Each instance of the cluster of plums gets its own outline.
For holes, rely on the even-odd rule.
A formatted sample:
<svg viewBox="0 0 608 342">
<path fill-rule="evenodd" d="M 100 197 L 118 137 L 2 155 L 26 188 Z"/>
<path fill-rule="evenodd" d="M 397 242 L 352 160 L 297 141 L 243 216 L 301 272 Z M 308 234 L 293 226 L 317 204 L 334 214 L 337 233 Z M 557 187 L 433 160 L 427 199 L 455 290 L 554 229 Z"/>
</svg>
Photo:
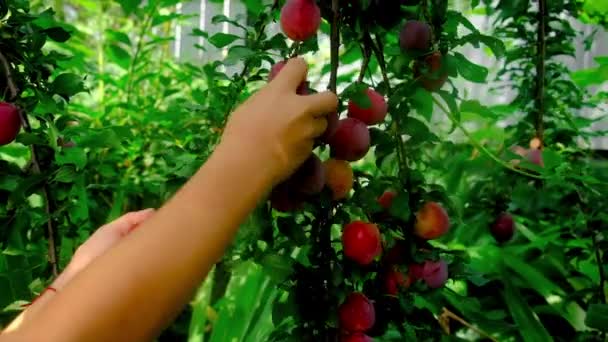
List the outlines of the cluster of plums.
<svg viewBox="0 0 608 342">
<path fill-rule="evenodd" d="M 357 96 L 366 98 L 351 99 L 348 103 L 347 116 L 341 120 L 336 112 L 328 116 L 328 129 L 319 140 L 329 145 L 331 158 L 323 162 L 314 154 L 287 180 L 274 189 L 270 198 L 273 208 L 280 211 L 298 210 L 309 197 L 319 193 L 326 187 L 330 189 L 334 200 L 341 200 L 347 197 L 353 185 L 353 172 L 349 163 L 362 159 L 368 152 L 371 145 L 369 127 L 381 123 L 387 115 L 388 107 L 385 96 L 368 87 L 358 92 Z M 341 241 L 345 258 L 363 267 L 381 259 L 387 266 L 383 273 L 386 295 L 396 296 L 413 282 L 421 280 L 431 288 L 440 288 L 448 279 L 447 263 L 443 260 L 427 260 L 420 264 L 409 263 L 406 277 L 398 268 L 406 252 L 401 243 L 394 244 L 383 257 L 383 243 L 380 228 L 377 224 L 357 220 L 343 226 Z M 376 314 L 373 302 L 359 291 L 349 294 L 339 308 L 339 321 L 342 340 L 352 342 L 373 340 L 366 333 L 374 326 Z M 321 18 L 320 10 L 314 0 L 288 0 L 281 10 L 281 27 L 286 36 L 295 41 L 303 41 L 315 35 L 319 27 Z M 450 224 L 448 214 L 441 205 L 435 202 L 425 202 L 417 213 L 413 233 L 421 239 L 429 240 L 438 238 L 449 230 Z M 402 31 L 400 45 L 407 51 L 430 49 L 431 34 L 429 25 L 417 22 L 407 22 Z M 426 89 L 438 89 L 446 80 L 437 80 L 427 75 L 427 68 L 437 72 L 441 65 L 441 55 L 436 51 L 414 64 L 414 72 Z M 378 199 L 378 203 L 388 212 L 397 193 L 388 189 Z M 269 81 L 276 76 L 286 62 L 279 62 L 270 69 Z M 304 82 L 296 91 L 303 95 L 309 91 Z"/>
<path fill-rule="evenodd" d="M 432 50 L 433 35 L 431 26 L 425 22 L 416 20 L 411 20 L 406 22 L 400 30 L 399 39 L 399 44 L 403 51 L 415 58 L 413 65 L 414 78 L 428 91 L 435 91 L 441 89 L 449 76 L 445 69 L 441 52 Z M 287 0 L 281 11 L 280 21 L 282 30 L 286 36 L 295 41 L 304 41 L 314 36 L 318 31 L 321 21 L 321 11 L 315 0 Z M 396 0 L 391 0 L 384 4 L 380 4 L 376 1 L 370 5 L 370 9 L 377 8 L 387 8 L 388 3 L 397 8 L 393 13 L 381 13 L 382 16 L 400 13 L 399 9 L 400 3 Z"/>
<path fill-rule="evenodd" d="M 448 74 L 443 62 L 443 57 L 440 51 L 432 51 L 432 30 L 430 25 L 421 21 L 412 20 L 406 22 L 401 29 L 399 37 L 399 42 L 401 49 L 410 55 L 416 58 L 413 65 L 413 73 L 416 80 L 428 91 L 437 91 L 442 87 L 448 78 Z"/>
<path fill-rule="evenodd" d="M 384 295 L 396 297 L 403 291 L 407 290 L 414 282 L 421 281 L 432 289 L 440 288 L 445 284 L 448 278 L 448 266 L 445 260 L 441 259 L 435 260 L 428 259 L 420 263 L 408 262 L 406 256 L 409 252 L 404 241 L 399 240 L 384 252 L 381 230 L 377 224 L 361 221 L 353 221 L 343 227 L 342 242 L 344 257 L 363 267 L 367 266 L 377 260 L 381 262 L 382 268 L 380 276 L 384 285 Z M 349 294 L 339 307 L 339 319 L 342 341 L 352 342 L 359 341 L 372 341 L 371 337 L 365 334 L 374 326 L 376 318 L 376 311 L 374 302 L 361 292 L 354 292 Z M 427 201 L 417 212 L 412 234 L 423 240 L 437 239 L 447 233 L 450 227 L 449 217 L 445 209 L 437 202 Z M 377 200 L 381 207 L 388 212 L 397 193 L 392 190 L 386 190 Z M 408 266 L 405 275 L 401 270 L 402 266 Z"/>
<path fill-rule="evenodd" d="M 384 96 L 373 89 L 367 88 L 359 92 L 359 97 L 367 97 L 360 101 L 350 100 L 348 104 L 348 112 L 346 117 L 341 119 L 338 113 L 329 113 L 328 118 L 328 126 L 326 131 L 319 139 L 318 143 L 330 145 L 330 156 L 328 160 L 322 161 L 313 153 L 290 178 L 273 189 L 270 198 L 271 203 L 274 209 L 284 212 L 293 211 L 301 208 L 306 201 L 322 191 L 327 187 L 331 192 L 333 200 L 344 200 L 353 188 L 354 176 L 350 163 L 362 159 L 369 151 L 371 144 L 369 126 L 376 125 L 384 120 L 388 111 L 388 106 Z M 321 18 L 320 9 L 314 0 L 288 0 L 281 10 L 281 27 L 286 36 L 295 41 L 304 41 L 315 35 L 319 29 Z M 285 61 L 280 61 L 271 67 L 269 75 L 269 81 L 273 79 L 285 65 Z M 307 82 L 303 82 L 297 89 L 297 94 L 306 95 L 309 91 Z M 370 105 L 361 106 L 362 102 Z"/>
</svg>

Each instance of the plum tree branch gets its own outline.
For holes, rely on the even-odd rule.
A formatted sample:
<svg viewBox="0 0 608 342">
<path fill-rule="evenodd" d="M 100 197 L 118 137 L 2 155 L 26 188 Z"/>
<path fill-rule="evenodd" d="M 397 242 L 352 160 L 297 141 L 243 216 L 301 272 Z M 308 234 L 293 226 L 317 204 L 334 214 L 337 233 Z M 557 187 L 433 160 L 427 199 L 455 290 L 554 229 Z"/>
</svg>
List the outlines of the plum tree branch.
<svg viewBox="0 0 608 342">
<path fill-rule="evenodd" d="M 591 220 L 591 225 L 589 221 L 585 221 L 585 227 L 589 234 L 590 234 L 595 257 L 598 269 L 599 278 L 598 293 L 599 298 L 604 304 L 608 304 L 608 296 L 605 291 L 606 281 L 607 281 L 606 274 L 602 260 L 602 252 L 597 240 L 597 232 L 602 232 L 601 228 L 594 226 L 602 224 L 601 220 Z M 575 192 L 578 198 L 578 203 L 577 205 L 579 212 L 588 217 L 593 217 L 594 213 L 589 213 L 589 210 L 583 207 L 583 204 L 587 202 L 580 190 L 576 189 Z"/>
<path fill-rule="evenodd" d="M 512 171 L 534 179 L 544 179 L 544 177 L 532 174 L 515 168 L 510 165 L 495 155 L 491 152 L 484 146 L 475 140 L 470 132 L 462 125 L 460 121 L 456 119 L 450 111 L 444 107 L 442 103 L 438 101 L 436 97 L 433 96 L 433 101 L 464 134 L 475 147 L 485 153 L 489 157 L 495 161 L 502 166 Z"/>
<path fill-rule="evenodd" d="M 377 35 L 375 43 L 371 36 L 367 31 L 363 42 L 367 42 L 374 53 L 378 61 L 384 83 L 387 91 L 387 95 L 390 100 L 392 94 L 392 90 L 388 74 L 386 63 L 383 52 L 383 45 L 381 40 Z M 399 162 L 399 171 L 402 181 L 404 181 L 407 188 L 409 188 L 409 173 L 407 169 L 407 159 L 403 140 L 401 136 L 402 128 L 398 119 L 392 116 L 394 125 L 395 125 L 394 136 L 397 146 L 397 154 Z"/>
<path fill-rule="evenodd" d="M 540 141 L 542 147 L 543 145 L 544 125 L 543 120 L 545 109 L 545 103 L 544 99 L 546 71 L 545 69 L 546 49 L 547 7 L 546 0 L 539 0 L 539 7 L 537 17 L 538 21 L 537 42 L 536 78 L 535 111 L 534 124 L 536 132 L 536 136 Z"/>
<path fill-rule="evenodd" d="M 608 299 L 604 292 L 606 281 L 606 275 L 605 273 L 601 255 L 600 248 L 597 241 L 597 235 L 595 230 L 591 227 L 587 230 L 589 230 L 591 234 L 592 242 L 594 249 L 596 261 L 598 268 L 600 280 L 598 293 L 600 297 L 604 304 L 608 304 Z"/>
<path fill-rule="evenodd" d="M 52 218 L 53 210 L 47 184 L 45 183 L 42 187 L 43 196 L 45 204 L 45 210 L 47 218 L 48 252 L 49 262 L 51 265 L 53 277 L 57 277 L 59 275 L 55 237 L 56 232 L 53 225 Z M 8 101 L 15 101 L 19 94 L 19 90 L 14 81 L 10 65 L 6 57 L 0 51 L 0 62 L 4 70 L 7 82 L 7 86 L 11 94 Z M 35 145 L 31 145 L 31 163 L 34 174 L 40 174 L 41 170 L 37 152 Z M 21 108 L 19 108 L 19 113 L 21 121 L 25 131 L 28 133 L 32 132 L 31 126 L 26 112 Z"/>
<path fill-rule="evenodd" d="M 331 68 L 329 89 L 337 94 L 337 77 L 339 65 L 339 47 L 340 43 L 339 30 L 339 23 L 340 19 L 339 10 L 339 0 L 332 0 L 332 21 L 331 25 L 330 48 L 330 52 Z"/>
<path fill-rule="evenodd" d="M 440 314 L 440 324 L 444 318 L 445 322 L 445 326 L 449 327 L 449 319 L 454 319 L 468 328 L 474 331 L 481 336 L 489 339 L 494 342 L 499 342 L 497 340 L 486 332 L 474 326 L 463 319 L 446 308 L 444 307 L 441 316 Z M 445 332 L 449 334 L 449 330 Z M 444 330 L 446 329 L 444 326 Z"/>
<path fill-rule="evenodd" d="M 371 47 L 373 50 L 378 60 L 383 80 L 387 89 L 387 95 L 390 97 L 392 90 L 391 88 L 387 70 L 386 63 L 383 52 L 383 46 L 380 38 L 376 35 L 376 42 L 373 41 L 369 35 L 368 35 Z"/>
<path fill-rule="evenodd" d="M 0 63 L 2 64 L 5 74 L 6 77 L 8 90 L 12 93 L 11 94 L 9 98 L 9 102 L 13 100 L 18 96 L 19 90 L 15 84 L 12 77 L 12 73 L 8 61 L 4 55 L 0 51 Z"/>
<path fill-rule="evenodd" d="M 369 49 L 366 44 L 363 44 L 361 48 L 362 50 L 363 57 L 361 69 L 358 76 L 357 81 L 359 84 L 363 81 L 367 68 L 368 68 L 371 56 Z"/>
<path fill-rule="evenodd" d="M 246 86 L 246 82 L 245 77 L 249 71 L 252 59 L 247 59 L 244 64 L 243 69 L 232 83 L 233 84 L 237 84 L 236 90 L 232 97 L 232 101 L 228 105 L 222 119 L 220 126 L 220 130 L 222 131 L 226 124 L 231 113 L 234 109 L 238 101 L 239 96 Z M 264 23 L 256 33 L 256 37 L 253 43 L 254 47 L 258 46 L 268 23 Z M 216 144 L 221 137 L 221 132 L 217 137 Z"/>
</svg>

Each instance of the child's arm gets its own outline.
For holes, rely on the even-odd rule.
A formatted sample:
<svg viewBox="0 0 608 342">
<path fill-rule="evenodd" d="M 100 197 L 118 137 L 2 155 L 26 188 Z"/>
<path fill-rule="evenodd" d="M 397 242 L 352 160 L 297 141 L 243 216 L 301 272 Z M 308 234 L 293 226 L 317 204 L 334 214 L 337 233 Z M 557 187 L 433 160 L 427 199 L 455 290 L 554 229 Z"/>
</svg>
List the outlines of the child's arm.
<svg viewBox="0 0 608 342">
<path fill-rule="evenodd" d="M 154 213 L 154 209 L 148 209 L 125 214 L 115 220 L 104 225 L 98 229 L 80 246 L 74 254 L 69 264 L 57 278 L 55 278 L 51 285 L 46 289 L 28 305 L 26 309 L 13 320 L 1 333 L 14 331 L 26 322 L 34 318 L 41 309 L 47 304 L 57 291 L 61 291 L 73 277 L 88 266 L 93 260 L 102 255 L 115 245 L 122 239 L 137 228 L 137 227 Z"/>
<path fill-rule="evenodd" d="M 313 146 L 313 140 L 325 130 L 327 123 L 324 115 L 336 110 L 337 100 L 335 94 L 326 92 L 308 96 L 296 96 L 296 87 L 306 78 L 306 64 L 299 58 L 289 62 L 274 80 L 233 113 L 220 144 L 205 164 L 173 197 L 138 229 L 113 248 L 91 263 L 50 300 L 31 321 L 24 323 L 20 334 L 30 341 L 147 341 L 152 339 L 170 322 L 189 300 L 198 286 L 232 240 L 239 225 L 273 186 L 290 175 L 309 155 Z"/>
</svg>

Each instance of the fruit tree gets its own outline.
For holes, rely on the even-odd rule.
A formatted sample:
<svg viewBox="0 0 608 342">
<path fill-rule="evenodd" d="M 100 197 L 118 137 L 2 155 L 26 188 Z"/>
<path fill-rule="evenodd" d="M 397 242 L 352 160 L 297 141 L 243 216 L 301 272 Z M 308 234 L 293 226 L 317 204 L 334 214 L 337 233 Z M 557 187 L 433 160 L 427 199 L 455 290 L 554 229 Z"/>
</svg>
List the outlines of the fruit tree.
<svg viewBox="0 0 608 342">
<path fill-rule="evenodd" d="M 192 302 L 158 340 L 227 341 L 427 341 L 470 340 L 513 341 L 603 341 L 608 331 L 607 205 L 608 181 L 604 154 L 594 150 L 591 141 L 606 132 L 590 129 L 605 118 L 607 57 L 596 57 L 597 66 L 576 71 L 563 60 L 591 50 L 599 31 L 607 26 L 608 10 L 593 0 L 448 1 L 444 0 L 240 0 L 246 16 L 217 14 L 201 29 L 204 17 L 177 42 L 174 33 L 186 31 L 190 3 L 171 0 L 130 0 L 104 1 L 64 0 L 60 1 L 0 1 L 0 261 L 0 303 L 4 309 L 0 324 L 6 323 L 63 268 L 79 244 L 99 226 L 126 211 L 161 205 L 200 167 L 219 140 L 226 120 L 239 103 L 280 74 L 287 60 L 299 56 L 309 63 L 308 79 L 296 89 L 301 97 L 328 89 L 340 97 L 338 112 L 328 114 L 328 128 L 314 143 L 313 153 L 290 177 L 272 189 L 241 228 L 239 235 Z M 220 57 L 204 62 L 176 58 L 191 41 L 197 57 L 221 51 Z M 591 26 L 589 32 L 575 28 L 580 22 Z M 209 12 L 217 2 L 205 1 Z M 473 54 L 491 62 L 475 61 Z"/>
</svg>

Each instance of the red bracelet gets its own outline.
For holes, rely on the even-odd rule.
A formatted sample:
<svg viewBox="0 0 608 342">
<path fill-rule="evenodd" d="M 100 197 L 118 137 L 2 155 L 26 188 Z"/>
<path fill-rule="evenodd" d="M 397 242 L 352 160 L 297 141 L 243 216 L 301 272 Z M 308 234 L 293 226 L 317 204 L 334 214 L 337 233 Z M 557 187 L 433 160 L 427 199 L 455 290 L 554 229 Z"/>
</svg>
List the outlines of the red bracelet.
<svg viewBox="0 0 608 342">
<path fill-rule="evenodd" d="M 48 287 L 41 291 L 41 293 L 33 299 L 30 303 L 24 304 L 21 307 L 23 308 L 31 306 L 34 302 L 44 295 L 47 291 L 52 291 L 56 293 L 57 291 L 54 287 L 50 286 L 48 286 Z"/>
</svg>

